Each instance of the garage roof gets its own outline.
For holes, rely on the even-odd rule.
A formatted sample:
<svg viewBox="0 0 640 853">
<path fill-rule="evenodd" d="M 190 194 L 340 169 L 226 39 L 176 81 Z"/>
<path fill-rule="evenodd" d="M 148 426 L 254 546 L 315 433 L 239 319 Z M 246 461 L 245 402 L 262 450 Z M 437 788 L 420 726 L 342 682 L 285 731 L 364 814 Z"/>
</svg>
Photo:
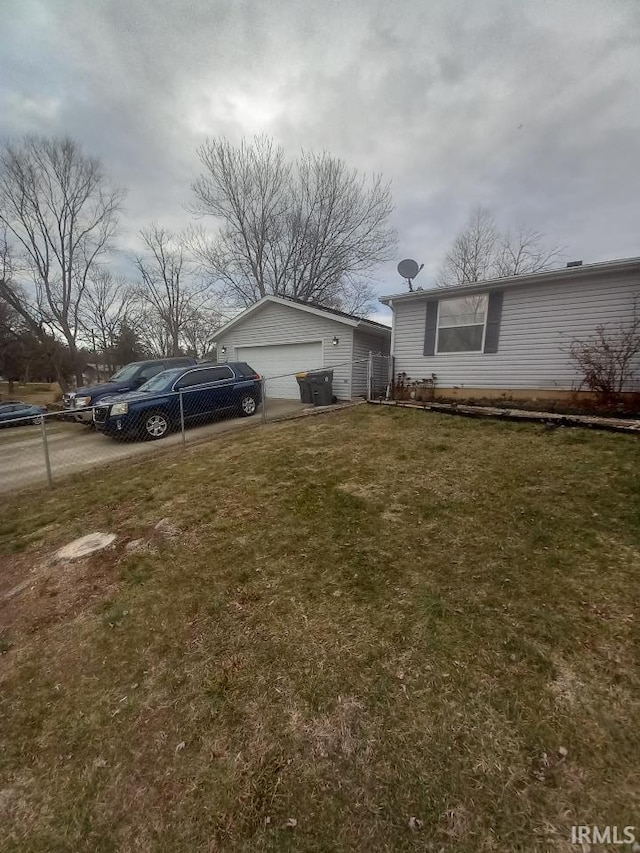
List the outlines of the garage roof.
<svg viewBox="0 0 640 853">
<path fill-rule="evenodd" d="M 391 328 L 377 322 L 365 319 L 336 310 L 316 305 L 293 298 L 270 295 L 267 295 L 250 306 L 215 332 L 214 340 L 221 338 L 233 327 L 241 322 L 250 314 L 269 303 L 273 303 L 287 306 L 333 320 L 349 326 L 369 331 L 370 333 L 390 336 Z"/>
</svg>

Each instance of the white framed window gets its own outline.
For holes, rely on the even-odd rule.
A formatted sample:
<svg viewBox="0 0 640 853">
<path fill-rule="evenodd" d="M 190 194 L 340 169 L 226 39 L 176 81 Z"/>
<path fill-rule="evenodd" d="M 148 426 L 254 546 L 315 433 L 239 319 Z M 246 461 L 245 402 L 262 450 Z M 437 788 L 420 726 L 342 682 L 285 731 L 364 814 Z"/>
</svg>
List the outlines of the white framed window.
<svg viewBox="0 0 640 853">
<path fill-rule="evenodd" d="M 436 353 L 452 353 L 483 352 L 487 316 L 488 296 L 485 294 L 440 300 L 438 306 Z"/>
</svg>

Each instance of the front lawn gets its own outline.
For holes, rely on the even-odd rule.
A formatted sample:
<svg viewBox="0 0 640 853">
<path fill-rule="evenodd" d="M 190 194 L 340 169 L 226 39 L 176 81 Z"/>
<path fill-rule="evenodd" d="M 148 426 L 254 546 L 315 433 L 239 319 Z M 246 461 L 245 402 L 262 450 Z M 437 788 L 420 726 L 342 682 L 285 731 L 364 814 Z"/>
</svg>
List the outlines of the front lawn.
<svg viewBox="0 0 640 853">
<path fill-rule="evenodd" d="M 0 850 L 9 851 L 404 851 L 572 851 L 571 824 L 637 826 L 640 839 L 640 675 L 637 668 L 640 552 L 640 443 L 636 437 L 470 420 L 422 412 L 364 407 L 224 436 L 185 451 L 175 448 L 91 475 L 81 475 L 54 489 L 0 500 Z M 95 529 L 118 534 L 116 549 L 64 566 L 46 560 L 55 548 Z"/>
</svg>

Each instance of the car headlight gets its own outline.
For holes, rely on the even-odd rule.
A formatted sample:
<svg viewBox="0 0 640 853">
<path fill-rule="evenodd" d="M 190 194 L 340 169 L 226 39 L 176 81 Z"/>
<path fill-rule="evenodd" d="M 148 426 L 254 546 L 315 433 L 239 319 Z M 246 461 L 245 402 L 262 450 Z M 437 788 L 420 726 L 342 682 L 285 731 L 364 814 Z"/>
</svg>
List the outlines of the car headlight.
<svg viewBox="0 0 640 853">
<path fill-rule="evenodd" d="M 84 396 L 80 397 L 75 397 L 75 406 L 78 407 L 89 406 L 91 403 L 91 396 Z"/>
<path fill-rule="evenodd" d="M 116 403 L 111 406 L 111 416 L 126 415 L 128 412 L 128 402 L 119 402 L 121 403 Z"/>
</svg>

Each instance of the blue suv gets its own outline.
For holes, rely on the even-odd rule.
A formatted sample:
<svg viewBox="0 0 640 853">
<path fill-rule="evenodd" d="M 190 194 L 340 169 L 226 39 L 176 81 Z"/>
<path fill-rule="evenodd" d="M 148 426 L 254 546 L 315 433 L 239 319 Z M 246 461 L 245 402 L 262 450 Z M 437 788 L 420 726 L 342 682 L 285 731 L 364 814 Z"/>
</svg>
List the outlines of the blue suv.
<svg viewBox="0 0 640 853">
<path fill-rule="evenodd" d="M 224 411 L 235 411 L 242 416 L 254 415 L 261 400 L 261 378 L 247 363 L 230 362 L 222 364 L 202 364 L 189 368 L 178 368 L 162 372 L 133 392 L 105 398 L 92 410 L 96 430 L 116 438 L 122 436 L 159 439 L 180 427 L 182 407 L 185 423 Z"/>
</svg>

